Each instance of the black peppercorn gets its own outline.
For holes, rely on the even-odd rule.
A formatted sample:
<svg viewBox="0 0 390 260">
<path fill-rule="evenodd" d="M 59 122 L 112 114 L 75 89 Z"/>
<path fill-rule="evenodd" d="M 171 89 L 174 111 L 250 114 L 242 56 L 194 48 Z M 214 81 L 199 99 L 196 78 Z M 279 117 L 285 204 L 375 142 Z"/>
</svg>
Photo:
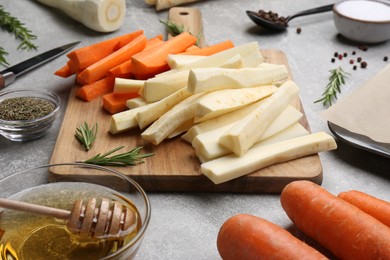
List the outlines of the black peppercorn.
<svg viewBox="0 0 390 260">
<path fill-rule="evenodd" d="M 363 61 L 361 64 L 361 68 L 366 68 L 367 66 L 367 62 Z"/>
<path fill-rule="evenodd" d="M 386 55 L 383 59 L 385 62 L 388 61 L 388 57 Z"/>
</svg>

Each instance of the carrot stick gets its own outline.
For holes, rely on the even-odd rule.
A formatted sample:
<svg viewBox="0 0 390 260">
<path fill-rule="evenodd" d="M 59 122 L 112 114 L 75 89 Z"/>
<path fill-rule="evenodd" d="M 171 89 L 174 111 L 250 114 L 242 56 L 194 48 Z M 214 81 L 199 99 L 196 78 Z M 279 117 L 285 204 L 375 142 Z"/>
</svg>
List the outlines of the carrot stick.
<svg viewBox="0 0 390 260">
<path fill-rule="evenodd" d="M 217 44 L 202 48 L 186 51 L 180 54 L 190 55 L 194 55 L 209 56 L 217 53 L 234 47 L 234 44 L 230 41 L 229 40 Z"/>
<path fill-rule="evenodd" d="M 286 230 L 275 224 L 262 218 L 246 214 L 239 214 L 230 218 L 224 222 L 219 231 L 217 239 L 217 248 L 222 259 L 226 260 L 267 259 L 283 260 L 288 259 L 327 259 L 324 255 L 295 237 Z"/>
<path fill-rule="evenodd" d="M 389 227 L 390 227 L 390 202 L 385 201 L 360 191 L 354 190 L 346 191 L 338 194 L 338 197 L 352 204 L 380 221 Z"/>
<path fill-rule="evenodd" d="M 109 93 L 104 95 L 103 96 L 103 108 L 110 113 L 113 114 L 123 111 L 128 109 L 126 105 L 127 100 L 138 96 L 138 93 Z"/>
<path fill-rule="evenodd" d="M 132 69 L 131 63 L 131 59 L 128 60 L 116 66 L 109 70 L 109 74 L 114 75 L 119 75 L 129 73 L 131 73 Z M 147 41 L 145 48 L 143 51 L 147 50 L 150 48 L 163 44 L 163 42 L 161 39 L 161 37 L 157 36 Z"/>
<path fill-rule="evenodd" d="M 168 54 L 176 54 L 182 52 L 187 48 L 192 45 L 196 43 L 196 38 L 187 32 L 183 32 L 177 36 L 170 39 L 160 46 L 153 47 L 146 51 L 141 52 L 137 54 L 132 57 L 132 72 L 137 78 L 137 74 L 144 75 L 154 75 L 160 73 L 169 69 L 166 60 Z"/>
<path fill-rule="evenodd" d="M 114 87 L 115 81 L 115 77 L 113 76 L 109 76 L 95 82 L 83 86 L 77 90 L 76 95 L 79 98 L 85 101 L 91 101 L 105 94 L 112 92 Z"/>
<path fill-rule="evenodd" d="M 67 54 L 67 57 L 74 62 L 78 70 L 84 69 L 96 62 L 109 55 L 118 49 L 129 43 L 144 33 L 143 30 L 138 30 L 127 34 L 123 35 L 94 44 L 77 49 Z"/>
<path fill-rule="evenodd" d="M 55 75 L 65 78 L 67 78 L 74 74 L 71 70 L 69 66 L 67 65 L 69 64 L 65 64 L 63 67 L 54 72 Z"/>
<path fill-rule="evenodd" d="M 192 50 L 197 50 L 202 49 L 196 45 L 193 45 L 191 46 L 186 49 L 185 48 L 185 52 L 194 51 Z"/>
<path fill-rule="evenodd" d="M 347 202 L 330 193 L 320 186 L 309 181 L 294 181 L 287 185 L 283 190 L 281 194 L 281 203 L 284 210 L 297 227 L 309 236 L 316 240 L 336 256 L 342 259 L 390 259 L 390 228 L 385 225 L 373 217 Z"/>
<path fill-rule="evenodd" d="M 77 77 L 77 82 L 83 85 L 85 84 L 89 84 L 102 78 L 107 74 L 110 69 L 130 59 L 134 54 L 139 52 L 145 48 L 146 42 L 146 38 L 144 35 L 140 35 L 133 41 L 106 57 L 88 67 L 80 73 Z"/>
</svg>

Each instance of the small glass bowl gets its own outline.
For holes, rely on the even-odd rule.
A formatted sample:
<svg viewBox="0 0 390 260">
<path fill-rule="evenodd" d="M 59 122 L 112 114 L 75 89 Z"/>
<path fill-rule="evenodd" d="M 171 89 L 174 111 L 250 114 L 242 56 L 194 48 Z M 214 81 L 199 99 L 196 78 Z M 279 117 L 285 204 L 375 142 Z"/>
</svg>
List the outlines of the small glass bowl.
<svg viewBox="0 0 390 260">
<path fill-rule="evenodd" d="M 19 142 L 32 140 L 37 139 L 45 135 L 50 128 L 53 124 L 60 110 L 61 101 L 59 97 L 54 93 L 44 90 L 16 89 L 15 90 L 11 90 L 0 92 L 0 103 L 4 100 L 9 98 L 24 97 L 30 97 L 43 99 L 48 101 L 54 104 L 54 110 L 48 114 L 40 118 L 35 119 L 31 120 L 17 120 L 13 121 L 5 120 L 0 119 L 0 134 L 6 138 L 12 141 L 19 141 Z"/>
<path fill-rule="evenodd" d="M 136 209 L 138 217 L 137 232 L 121 240 L 117 238 L 115 246 L 110 243 L 107 250 L 107 244 L 113 241 L 111 236 L 105 240 L 87 240 L 79 235 L 73 235 L 66 231 L 65 223 L 53 217 L 47 217 L 35 214 L 0 208 L 0 244 L 0 248 L 14 255 L 12 259 L 93 259 L 107 260 L 133 259 L 138 251 L 150 221 L 151 213 L 151 206 L 147 195 L 139 184 L 132 179 L 117 171 L 106 167 L 80 163 L 62 163 L 58 164 L 44 165 L 13 173 L 0 180 L 0 198 L 7 198 L 47 206 L 71 210 L 75 200 L 81 198 L 85 201 L 89 198 L 94 197 L 98 199 L 102 197 L 120 201 Z M 80 240 L 78 245 L 74 242 Z"/>
</svg>

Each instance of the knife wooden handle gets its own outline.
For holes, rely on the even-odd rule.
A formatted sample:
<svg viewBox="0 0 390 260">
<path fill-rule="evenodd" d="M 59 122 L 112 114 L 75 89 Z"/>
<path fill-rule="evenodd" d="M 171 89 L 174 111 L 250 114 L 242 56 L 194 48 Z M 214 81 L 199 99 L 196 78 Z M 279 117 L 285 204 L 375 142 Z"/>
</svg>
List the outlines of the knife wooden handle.
<svg viewBox="0 0 390 260">
<path fill-rule="evenodd" d="M 204 36 L 203 29 L 203 25 L 201 12 L 199 9 L 195 8 L 178 7 L 174 7 L 169 10 L 168 19 L 169 21 L 174 23 L 180 26 L 183 26 L 185 31 L 187 31 L 193 35 L 198 38 L 198 46 L 202 48 L 206 46 Z M 172 35 L 168 35 L 168 38 L 172 37 Z"/>
</svg>

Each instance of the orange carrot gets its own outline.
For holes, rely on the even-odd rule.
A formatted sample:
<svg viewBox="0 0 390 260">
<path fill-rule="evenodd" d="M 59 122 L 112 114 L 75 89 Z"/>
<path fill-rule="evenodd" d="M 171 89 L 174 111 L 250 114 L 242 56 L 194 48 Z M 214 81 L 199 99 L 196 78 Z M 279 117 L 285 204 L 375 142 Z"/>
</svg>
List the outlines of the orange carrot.
<svg viewBox="0 0 390 260">
<path fill-rule="evenodd" d="M 186 51 L 183 52 L 194 51 L 192 50 L 197 50 L 202 49 L 196 45 L 193 45 L 191 46 L 184 50 Z"/>
<path fill-rule="evenodd" d="M 132 57 L 132 72 L 137 78 L 137 74 L 142 75 L 154 75 L 160 73 L 169 69 L 166 60 L 168 54 L 176 54 L 182 52 L 187 48 L 192 45 L 196 43 L 196 38 L 187 32 L 183 32 L 177 36 L 170 39 L 160 46 L 156 46 L 145 51 L 141 52 L 137 54 Z"/>
<path fill-rule="evenodd" d="M 76 96 L 85 101 L 91 101 L 105 94 L 112 92 L 115 84 L 115 77 L 113 76 L 109 76 L 97 81 L 90 84 L 85 85 L 78 89 L 76 93 Z"/>
<path fill-rule="evenodd" d="M 246 214 L 239 214 L 230 218 L 224 222 L 219 231 L 217 239 L 217 248 L 222 259 L 227 260 L 231 260 L 271 259 L 279 260 L 291 259 L 327 259 L 324 255 L 295 237 L 286 230 L 275 224 L 262 218 Z"/>
<path fill-rule="evenodd" d="M 109 55 L 118 49 L 129 43 L 144 33 L 143 30 L 139 30 L 123 35 L 87 46 L 77 49 L 67 54 L 67 57 L 74 62 L 77 69 L 78 70 L 84 69 L 96 62 Z"/>
<path fill-rule="evenodd" d="M 131 73 L 132 69 L 131 63 L 131 59 L 128 60 L 116 66 L 109 70 L 109 74 L 114 75 L 119 75 L 129 73 Z M 162 37 L 157 36 L 147 41 L 146 45 L 143 51 L 147 50 L 150 48 L 163 44 Z"/>
<path fill-rule="evenodd" d="M 320 186 L 310 181 L 294 181 L 287 185 L 283 190 L 281 194 L 281 203 L 284 210 L 297 227 L 309 236 L 316 240 L 336 256 L 342 259 L 390 259 L 390 228 L 385 225 L 373 217 L 347 202 L 330 193 Z"/>
<path fill-rule="evenodd" d="M 217 53 L 234 47 L 234 45 L 232 42 L 228 40 L 217 44 L 202 48 L 186 51 L 180 54 L 188 55 L 192 55 L 209 56 Z"/>
<path fill-rule="evenodd" d="M 145 48 L 146 42 L 146 38 L 144 35 L 140 35 L 133 41 L 129 43 L 120 49 L 111 54 L 88 67 L 80 73 L 77 77 L 77 82 L 83 85 L 85 84 L 89 84 L 102 78 L 107 74 L 110 69 L 130 59 L 134 54 L 139 52 Z"/>
<path fill-rule="evenodd" d="M 338 194 L 338 197 L 352 204 L 380 221 L 389 227 L 390 227 L 390 202 L 385 201 L 375 197 L 363 192 L 355 190 L 348 191 L 342 192 Z"/>
<path fill-rule="evenodd" d="M 123 111 L 127 109 L 128 109 L 126 105 L 127 100 L 138 96 L 138 93 L 110 93 L 103 95 L 103 108 L 110 113 L 113 114 Z"/>
<path fill-rule="evenodd" d="M 69 66 L 67 65 L 69 64 L 65 64 L 63 67 L 54 72 L 55 75 L 65 78 L 67 78 L 74 74 L 71 70 Z"/>
</svg>

